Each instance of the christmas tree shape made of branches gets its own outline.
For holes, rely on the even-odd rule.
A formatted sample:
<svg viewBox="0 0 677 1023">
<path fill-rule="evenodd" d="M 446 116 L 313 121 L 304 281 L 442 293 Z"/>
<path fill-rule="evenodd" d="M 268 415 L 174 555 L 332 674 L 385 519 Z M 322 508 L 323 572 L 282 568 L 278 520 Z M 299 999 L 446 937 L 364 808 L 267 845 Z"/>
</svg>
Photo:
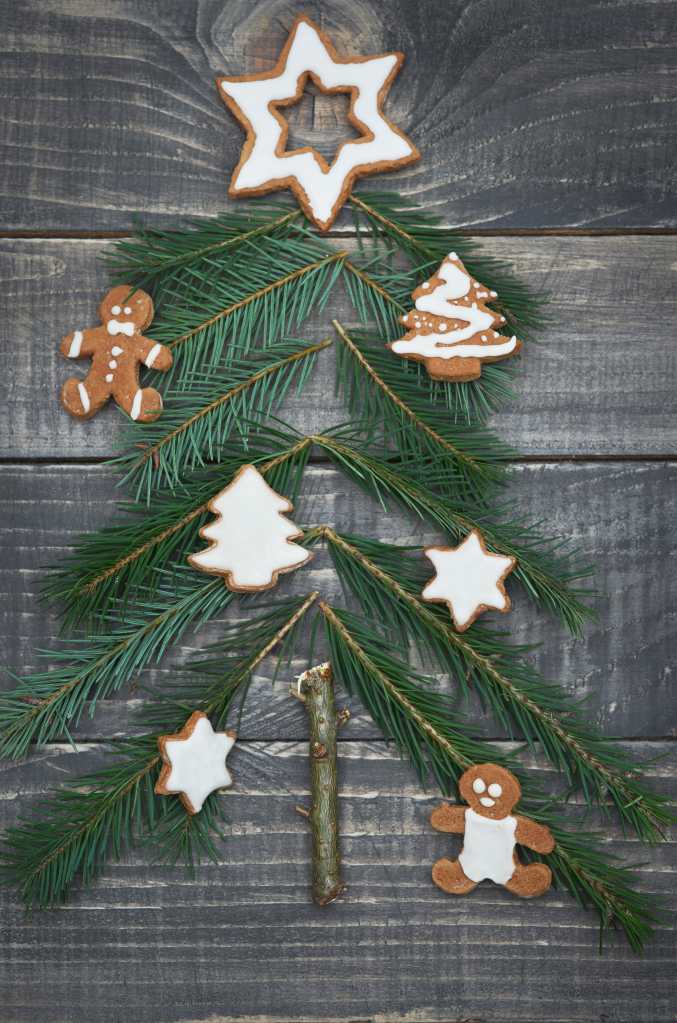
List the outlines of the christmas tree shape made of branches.
<svg viewBox="0 0 677 1023">
<path fill-rule="evenodd" d="M 524 813 L 553 832 L 555 850 L 543 856 L 559 886 L 598 911 L 603 926 L 619 926 L 638 950 L 650 933 L 655 907 L 635 888 L 633 875 L 536 788 L 514 759 L 476 736 L 473 723 L 458 713 L 458 700 L 473 690 L 499 725 L 543 754 L 588 807 L 605 808 L 644 841 L 659 841 L 671 815 L 664 799 L 646 789 L 640 766 L 589 722 L 563 686 L 539 677 L 527 651 L 511 644 L 508 634 L 482 621 L 459 633 L 445 606 L 421 599 L 431 568 L 422 551 L 348 533 L 335 523 L 310 524 L 291 547 L 299 559 L 319 545 L 326 546 L 353 610 L 337 606 L 314 590 L 297 597 L 251 593 L 239 599 L 220 577 L 196 570 L 186 559 L 197 552 L 223 490 L 249 465 L 283 501 L 296 501 L 312 450 L 384 506 L 399 506 L 456 546 L 475 529 L 489 552 L 517 562 L 508 582 L 577 635 L 588 618 L 588 566 L 534 526 L 495 512 L 512 452 L 487 426 L 488 415 L 508 397 L 516 360 L 494 363 L 476 355 L 445 358 L 442 383 L 392 349 L 401 339 L 401 324 L 442 335 L 469 322 L 455 312 L 418 324 L 407 311 L 411 292 L 417 300 L 458 276 L 439 267 L 467 267 L 472 293 L 442 299 L 483 313 L 495 296 L 508 340 L 538 326 L 538 303 L 505 267 L 394 194 L 349 197 L 360 242 L 351 252 L 316 233 L 297 208 L 276 205 L 244 207 L 178 231 L 144 231 L 117 244 L 107 262 L 113 279 L 150 292 L 158 314 L 149 333 L 173 352 L 171 372 L 147 375 L 163 396 L 165 414 L 151 424 L 126 423 L 112 468 L 129 496 L 113 525 L 80 539 L 72 552 L 47 578 L 44 595 L 61 614 L 65 637 L 51 666 L 22 678 L 0 697 L 0 756 L 24 757 L 33 746 L 69 736 L 82 715 L 156 663 L 190 630 L 219 619 L 222 639 L 143 705 L 143 734 L 115 745 L 108 768 L 64 784 L 3 837 L 3 879 L 18 886 L 27 904 L 47 906 L 66 898 L 76 880 L 86 884 L 134 841 L 151 838 L 169 861 L 215 856 L 222 797 L 210 794 L 199 814 L 188 815 L 178 799 L 159 796 L 153 791 L 161 766 L 157 736 L 179 732 L 189 709 L 207 714 L 215 731 L 222 731 L 246 701 L 254 671 L 273 653 L 286 661 L 297 648 L 303 623 L 322 625 L 334 674 L 414 766 L 423 783 L 432 777 L 443 794 L 455 795 L 458 778 L 473 764 L 494 760 L 520 778 Z M 343 426 L 306 436 L 285 425 L 275 414 L 292 388 L 302 388 L 319 355 L 332 341 L 312 342 L 291 336 L 312 316 L 320 316 L 337 282 L 343 284 L 353 310 L 353 327 L 334 322 L 338 380 L 351 420 Z M 235 600 L 244 598 L 237 621 L 222 618 Z M 442 690 L 433 685 L 428 672 L 447 677 Z"/>
</svg>

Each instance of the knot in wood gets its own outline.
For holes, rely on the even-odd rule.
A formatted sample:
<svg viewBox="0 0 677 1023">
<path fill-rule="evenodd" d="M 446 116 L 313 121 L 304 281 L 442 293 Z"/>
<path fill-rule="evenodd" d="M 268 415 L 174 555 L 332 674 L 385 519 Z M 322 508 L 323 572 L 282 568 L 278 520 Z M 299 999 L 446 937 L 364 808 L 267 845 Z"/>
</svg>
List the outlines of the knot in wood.
<svg viewBox="0 0 677 1023">
<path fill-rule="evenodd" d="M 319 742 L 313 742 L 311 749 L 311 754 L 312 758 L 317 760 L 326 758 L 327 754 L 327 750 L 325 745 Z"/>
</svg>

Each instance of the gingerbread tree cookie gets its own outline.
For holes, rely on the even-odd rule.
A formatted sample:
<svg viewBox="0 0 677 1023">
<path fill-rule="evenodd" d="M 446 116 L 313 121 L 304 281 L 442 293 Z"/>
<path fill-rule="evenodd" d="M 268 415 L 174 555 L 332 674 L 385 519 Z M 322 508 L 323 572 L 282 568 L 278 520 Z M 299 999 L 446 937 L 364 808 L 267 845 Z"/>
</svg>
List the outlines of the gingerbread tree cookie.
<svg viewBox="0 0 677 1023">
<path fill-rule="evenodd" d="M 222 575 L 229 589 L 238 592 L 250 592 L 268 589 L 276 585 L 279 574 L 300 567 L 312 558 L 311 553 L 292 541 L 302 536 L 302 532 L 282 514 L 293 510 L 291 502 L 270 487 L 254 465 L 244 465 L 229 484 L 209 502 L 209 508 L 218 518 L 200 530 L 200 536 L 212 542 L 210 547 L 189 556 L 188 561 L 193 567 L 210 574 Z"/>
<path fill-rule="evenodd" d="M 74 377 L 69 378 L 62 388 L 61 399 L 66 410 L 75 417 L 89 420 L 112 398 L 134 420 L 145 422 L 156 419 L 162 411 L 162 398 L 158 391 L 151 387 L 141 388 L 139 381 L 140 365 L 166 372 L 172 365 L 172 355 L 167 347 L 143 336 L 142 331 L 152 322 L 154 311 L 151 297 L 140 289 L 133 292 L 130 285 L 119 285 L 108 292 L 99 306 L 102 326 L 76 331 L 64 337 L 60 347 L 61 353 L 68 358 L 92 357 L 90 372 L 84 380 Z"/>
<path fill-rule="evenodd" d="M 457 255 L 452 252 L 442 263 L 436 274 L 413 291 L 415 309 L 400 318 L 408 330 L 404 337 L 388 345 L 395 354 L 424 363 L 432 379 L 459 382 L 480 378 L 482 363 L 502 360 L 515 354 L 521 349 L 521 342 L 514 337 L 509 338 L 498 333 L 495 328 L 504 324 L 506 319 L 486 304 L 496 300 L 497 294 L 472 278 Z"/>
<path fill-rule="evenodd" d="M 457 860 L 441 859 L 434 864 L 432 874 L 434 883 L 447 893 L 461 895 L 469 893 L 483 880 L 490 880 L 505 887 L 516 895 L 527 898 L 544 894 L 551 887 L 552 875 L 549 867 L 541 862 L 523 864 L 516 855 L 515 844 L 520 844 L 540 854 L 553 852 L 555 842 L 548 828 L 529 819 L 511 813 L 521 796 L 521 788 L 513 773 L 497 765 L 488 763 L 474 766 L 461 775 L 458 791 L 469 806 L 443 804 L 434 810 L 431 816 L 431 824 L 438 831 L 464 835 L 463 848 Z"/>
</svg>

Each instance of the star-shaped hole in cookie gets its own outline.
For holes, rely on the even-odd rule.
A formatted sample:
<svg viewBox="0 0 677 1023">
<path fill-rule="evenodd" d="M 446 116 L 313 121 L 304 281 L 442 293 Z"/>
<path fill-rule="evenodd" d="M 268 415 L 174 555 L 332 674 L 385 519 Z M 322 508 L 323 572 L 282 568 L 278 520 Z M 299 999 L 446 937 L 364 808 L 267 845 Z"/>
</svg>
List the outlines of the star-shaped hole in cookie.
<svg viewBox="0 0 677 1023">
<path fill-rule="evenodd" d="M 368 57 L 340 58 L 329 40 L 308 18 L 302 16 L 296 20 L 275 68 L 267 74 L 217 78 L 219 94 L 247 132 L 247 138 L 229 187 L 230 196 L 253 196 L 288 187 L 293 191 L 306 214 L 323 232 L 330 227 L 358 177 L 371 173 L 393 169 L 418 160 L 419 153 L 407 137 L 383 115 L 382 104 L 405 57 L 397 52 Z M 331 166 L 312 146 L 286 151 L 288 125 L 280 110 L 298 101 L 309 78 L 327 94 L 342 92 L 350 94 L 349 121 L 361 136 L 341 142 Z"/>
<path fill-rule="evenodd" d="M 283 156 L 310 151 L 329 169 L 335 161 L 341 146 L 347 141 L 354 141 L 365 136 L 363 131 L 354 125 L 350 116 L 352 93 L 350 89 L 325 90 L 309 73 L 302 85 L 302 91 L 298 101 L 294 99 L 274 105 L 286 123 L 286 140 Z"/>
</svg>

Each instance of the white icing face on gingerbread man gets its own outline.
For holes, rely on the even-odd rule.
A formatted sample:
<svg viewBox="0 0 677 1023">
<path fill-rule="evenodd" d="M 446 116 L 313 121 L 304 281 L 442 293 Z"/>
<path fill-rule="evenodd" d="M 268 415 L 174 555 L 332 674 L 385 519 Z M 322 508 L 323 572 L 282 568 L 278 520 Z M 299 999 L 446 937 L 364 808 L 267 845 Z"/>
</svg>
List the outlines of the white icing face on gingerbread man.
<svg viewBox="0 0 677 1023">
<path fill-rule="evenodd" d="M 101 319 L 110 335 L 114 336 L 118 335 L 132 337 L 135 333 L 140 334 L 149 326 L 152 321 L 154 312 L 152 300 L 149 295 L 142 291 L 136 291 L 130 296 L 130 290 L 126 285 L 110 290 L 101 303 L 99 309 Z"/>
<path fill-rule="evenodd" d="M 459 783 L 459 793 L 475 813 L 497 820 L 508 816 L 519 800 L 521 792 L 517 779 L 508 771 L 494 764 L 485 764 L 474 766 L 464 773 Z"/>
</svg>

